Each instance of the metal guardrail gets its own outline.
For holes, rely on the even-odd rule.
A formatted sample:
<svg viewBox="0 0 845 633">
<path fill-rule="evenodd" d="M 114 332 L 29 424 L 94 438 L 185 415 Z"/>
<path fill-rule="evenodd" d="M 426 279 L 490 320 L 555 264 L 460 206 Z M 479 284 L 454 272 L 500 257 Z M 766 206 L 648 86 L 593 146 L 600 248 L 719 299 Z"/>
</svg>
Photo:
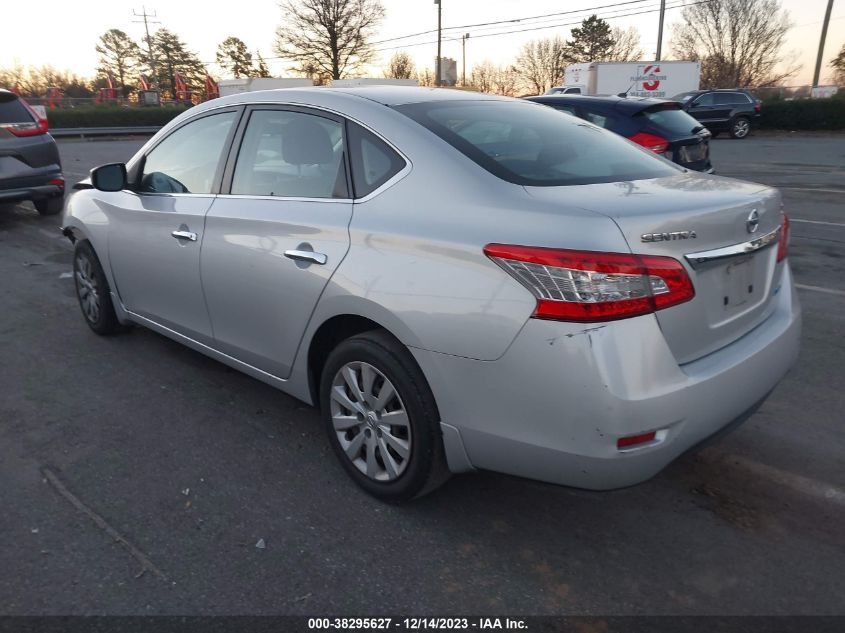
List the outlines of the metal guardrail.
<svg viewBox="0 0 845 633">
<path fill-rule="evenodd" d="M 127 126 L 125 127 L 91 127 L 69 128 L 51 128 L 49 131 L 52 136 L 57 137 L 72 137 L 76 136 L 80 137 L 101 136 L 138 135 L 152 135 L 161 129 L 162 126 Z"/>
</svg>

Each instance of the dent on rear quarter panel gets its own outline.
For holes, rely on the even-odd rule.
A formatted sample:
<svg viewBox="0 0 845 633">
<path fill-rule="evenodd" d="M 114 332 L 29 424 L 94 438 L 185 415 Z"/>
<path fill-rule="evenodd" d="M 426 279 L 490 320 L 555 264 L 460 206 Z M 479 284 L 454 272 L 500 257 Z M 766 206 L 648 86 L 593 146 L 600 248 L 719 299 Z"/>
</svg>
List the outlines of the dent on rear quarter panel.
<svg viewBox="0 0 845 633">
<path fill-rule="evenodd" d="M 482 250 L 486 244 L 496 242 L 558 247 L 617 250 L 627 248 L 618 229 L 610 219 L 590 212 L 565 209 L 562 200 L 552 205 L 532 200 L 521 187 L 501 181 L 474 165 L 453 164 L 449 173 L 438 173 L 435 165 L 444 163 L 442 156 L 437 160 L 415 160 L 415 172 L 368 202 L 355 204 L 350 229 L 350 250 L 334 276 L 325 296 L 357 295 L 402 324 L 394 334 L 408 346 L 480 360 L 494 360 L 502 356 L 537 306 L 533 295 L 486 256 Z M 440 193 L 432 193 L 431 182 L 445 182 Z M 363 314 L 378 322 L 379 314 Z"/>
</svg>

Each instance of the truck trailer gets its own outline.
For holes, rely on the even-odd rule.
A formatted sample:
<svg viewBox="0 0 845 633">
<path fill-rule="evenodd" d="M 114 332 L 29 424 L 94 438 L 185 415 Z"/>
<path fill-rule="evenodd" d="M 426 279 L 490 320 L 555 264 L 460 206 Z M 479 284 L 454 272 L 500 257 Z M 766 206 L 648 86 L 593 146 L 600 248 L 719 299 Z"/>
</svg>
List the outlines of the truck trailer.
<svg viewBox="0 0 845 633">
<path fill-rule="evenodd" d="M 668 62 L 592 62 L 572 64 L 565 68 L 564 85 L 552 88 L 548 93 L 578 93 L 588 95 L 621 95 L 669 99 L 680 93 L 699 89 L 700 79 L 700 61 L 670 61 Z"/>
</svg>

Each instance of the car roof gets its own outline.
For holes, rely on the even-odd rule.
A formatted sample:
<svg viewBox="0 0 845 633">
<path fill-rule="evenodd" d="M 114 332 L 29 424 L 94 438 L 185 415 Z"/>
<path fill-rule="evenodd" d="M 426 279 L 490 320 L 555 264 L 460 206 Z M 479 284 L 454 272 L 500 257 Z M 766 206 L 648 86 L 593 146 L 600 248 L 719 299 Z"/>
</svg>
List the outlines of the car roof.
<svg viewBox="0 0 845 633">
<path fill-rule="evenodd" d="M 671 100 L 659 99 L 644 97 L 621 97 L 613 95 L 601 96 L 571 95 L 543 95 L 535 97 L 529 97 L 528 100 L 546 104 L 560 103 L 570 105 L 584 105 L 588 104 L 632 114 L 639 112 L 653 106 L 671 102 Z"/>
<path fill-rule="evenodd" d="M 273 101 L 276 96 L 280 102 L 289 101 L 292 97 L 306 101 L 308 96 L 331 95 L 362 98 L 382 105 L 395 106 L 416 103 L 442 101 L 514 101 L 512 98 L 454 89 L 407 86 L 374 85 L 348 88 L 316 87 L 292 88 L 246 92 L 213 100 L 219 103 L 239 103 L 252 101 L 256 99 L 263 101 Z"/>
</svg>

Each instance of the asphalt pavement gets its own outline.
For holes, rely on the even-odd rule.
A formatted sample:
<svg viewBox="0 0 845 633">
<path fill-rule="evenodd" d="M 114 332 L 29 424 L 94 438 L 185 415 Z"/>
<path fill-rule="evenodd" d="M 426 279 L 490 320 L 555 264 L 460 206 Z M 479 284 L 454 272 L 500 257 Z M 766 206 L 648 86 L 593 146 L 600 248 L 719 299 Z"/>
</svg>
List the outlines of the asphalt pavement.
<svg viewBox="0 0 845 633">
<path fill-rule="evenodd" d="M 737 431 L 699 453 L 685 456 L 646 484 L 608 493 L 584 492 L 485 472 L 455 477 L 437 493 L 398 508 L 371 499 L 351 484 L 330 450 L 315 410 L 261 383 L 140 327 L 117 337 L 98 338 L 84 324 L 72 290 L 70 243 L 59 235 L 60 217 L 39 217 L 28 203 L 0 210 L 0 535 L 0 614 L 252 614 L 365 615 L 396 614 L 647 614 L 718 615 L 807 614 L 845 615 L 845 439 L 842 428 L 845 403 L 845 138 L 792 134 L 713 140 L 713 161 L 718 173 L 781 186 L 792 221 L 791 260 L 804 310 L 803 348 L 798 364 L 757 413 Z M 84 177 L 92 165 L 128 159 L 143 140 L 60 142 L 67 180 Z"/>
</svg>

